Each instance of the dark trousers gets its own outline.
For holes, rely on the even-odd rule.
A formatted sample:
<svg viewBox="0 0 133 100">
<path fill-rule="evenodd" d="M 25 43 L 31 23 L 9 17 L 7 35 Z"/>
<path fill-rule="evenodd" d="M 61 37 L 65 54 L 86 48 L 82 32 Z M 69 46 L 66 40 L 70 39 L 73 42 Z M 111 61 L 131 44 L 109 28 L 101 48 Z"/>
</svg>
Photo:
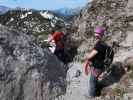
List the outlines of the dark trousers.
<svg viewBox="0 0 133 100">
<path fill-rule="evenodd" d="M 65 61 L 64 48 L 56 48 L 54 52 L 54 53 L 58 58 L 60 60 L 63 62 L 65 62 Z"/>
<path fill-rule="evenodd" d="M 99 84 L 99 82 L 97 78 L 98 78 L 98 77 L 102 72 L 102 70 L 98 69 L 92 67 L 89 74 L 88 79 L 88 92 L 89 96 L 94 97 L 98 94 L 96 93 L 98 89 L 97 88 Z"/>
<path fill-rule="evenodd" d="M 88 81 L 88 96 L 95 97 L 96 95 L 96 88 L 97 80 L 95 76 L 93 75 L 92 70 L 89 74 Z"/>
</svg>

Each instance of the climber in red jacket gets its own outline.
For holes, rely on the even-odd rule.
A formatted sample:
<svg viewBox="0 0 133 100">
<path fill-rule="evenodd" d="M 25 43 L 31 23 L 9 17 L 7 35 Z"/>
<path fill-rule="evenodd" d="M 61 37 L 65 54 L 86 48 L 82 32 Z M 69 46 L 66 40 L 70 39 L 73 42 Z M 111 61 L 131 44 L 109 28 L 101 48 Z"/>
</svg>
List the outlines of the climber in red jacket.
<svg viewBox="0 0 133 100">
<path fill-rule="evenodd" d="M 56 47 L 54 53 L 61 61 L 64 61 L 65 57 L 64 59 L 64 33 L 59 31 L 52 30 L 51 35 L 52 35 L 50 39 L 49 38 L 48 42 L 51 42 L 53 39 L 56 45 Z"/>
</svg>

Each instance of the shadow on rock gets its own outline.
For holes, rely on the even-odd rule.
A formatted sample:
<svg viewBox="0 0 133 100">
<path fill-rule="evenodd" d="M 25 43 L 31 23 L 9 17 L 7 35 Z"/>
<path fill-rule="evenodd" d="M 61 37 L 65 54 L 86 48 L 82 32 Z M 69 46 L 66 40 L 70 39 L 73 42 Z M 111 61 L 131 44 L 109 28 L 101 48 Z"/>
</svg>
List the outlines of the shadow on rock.
<svg viewBox="0 0 133 100">
<path fill-rule="evenodd" d="M 66 48 L 64 52 L 65 57 L 64 64 L 68 64 L 68 63 L 73 61 L 73 59 L 77 53 L 77 48 L 75 47 L 71 47 L 68 49 Z"/>
<path fill-rule="evenodd" d="M 97 89 L 97 96 L 100 96 L 101 92 L 102 89 L 115 83 L 120 81 L 121 77 L 125 74 L 124 66 L 123 63 L 119 62 L 114 62 L 116 63 L 112 64 L 111 68 L 108 70 L 106 74 L 102 80 L 98 82 Z"/>
</svg>

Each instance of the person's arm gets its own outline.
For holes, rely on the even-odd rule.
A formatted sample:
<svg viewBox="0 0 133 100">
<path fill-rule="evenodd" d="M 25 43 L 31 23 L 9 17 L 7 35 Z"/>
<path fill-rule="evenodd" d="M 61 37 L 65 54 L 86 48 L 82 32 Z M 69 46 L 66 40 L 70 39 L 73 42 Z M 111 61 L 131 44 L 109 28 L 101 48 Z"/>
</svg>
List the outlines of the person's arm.
<svg viewBox="0 0 133 100">
<path fill-rule="evenodd" d="M 54 39 L 52 35 L 48 40 L 47 42 L 49 43 Z"/>
<path fill-rule="evenodd" d="M 84 68 L 85 66 L 84 70 L 86 75 L 88 75 L 90 67 L 90 62 L 91 64 L 90 60 L 99 52 L 97 50 L 93 49 L 91 52 L 86 54 L 85 57 L 85 63 Z"/>
<path fill-rule="evenodd" d="M 49 39 L 48 42 L 49 44 L 53 39 L 54 41 L 54 39 L 57 35 L 56 31 Z"/>
<path fill-rule="evenodd" d="M 93 49 L 91 52 L 86 54 L 85 56 L 85 60 L 91 61 L 90 60 L 99 52 L 97 50 Z"/>
</svg>

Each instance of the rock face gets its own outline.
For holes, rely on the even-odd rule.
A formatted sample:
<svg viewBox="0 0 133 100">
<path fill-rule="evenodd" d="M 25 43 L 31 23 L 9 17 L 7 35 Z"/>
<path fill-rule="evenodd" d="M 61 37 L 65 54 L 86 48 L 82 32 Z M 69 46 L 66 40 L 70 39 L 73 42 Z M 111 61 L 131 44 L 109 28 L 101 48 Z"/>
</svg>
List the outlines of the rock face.
<svg viewBox="0 0 133 100">
<path fill-rule="evenodd" d="M 9 29 L 1 25 L 0 26 L 0 100 L 50 100 L 64 93 L 65 91 L 66 86 L 65 81 L 65 76 L 66 70 L 65 72 L 64 66 L 59 60 L 46 49 L 45 48 L 43 49 L 39 46 L 37 41 L 35 37 L 34 36 L 25 34 L 26 33 L 19 32 L 15 30 Z"/>
<path fill-rule="evenodd" d="M 132 37 L 133 33 L 133 1 L 131 0 L 94 0 L 90 3 L 88 3 L 88 5 L 82 9 L 80 14 L 75 20 L 73 24 L 73 34 L 71 34 L 72 39 L 74 39 L 79 46 L 78 48 L 78 52 L 77 59 L 75 60 L 81 61 L 84 54 L 86 52 L 91 49 L 94 43 L 93 38 L 94 30 L 96 26 L 101 25 L 106 26 L 107 30 L 105 37 L 106 42 L 110 43 L 114 42 L 116 43 L 114 63 L 110 72 L 107 76 L 103 81 L 107 86 L 102 90 L 101 95 L 98 99 L 99 100 L 128 100 L 133 99 L 133 79 L 132 81 L 133 73 L 133 67 L 132 63 L 133 51 L 133 41 Z M 78 80 L 78 84 L 78 85 L 75 86 L 80 86 L 73 89 L 73 84 L 70 84 L 69 89 L 68 87 L 68 92 L 71 91 L 71 94 L 69 93 L 65 95 L 70 95 L 68 99 L 67 96 L 65 100 L 87 100 L 89 99 L 85 99 L 81 92 L 81 91 L 86 88 L 81 83 L 86 81 L 82 79 L 85 77 L 82 75 L 80 77 L 76 78 L 75 77 L 70 79 L 71 80 L 75 79 Z M 79 66 L 78 62 L 75 65 L 71 67 L 70 71 L 72 72 L 76 71 L 74 68 Z M 77 81 L 72 81 L 69 83 L 76 83 Z M 96 100 L 97 98 L 95 98 L 91 100 Z M 73 73 L 67 73 L 70 75 Z M 81 66 L 79 68 L 83 66 L 84 65 L 79 65 Z M 83 72 L 81 69 L 81 72 Z"/>
<path fill-rule="evenodd" d="M 105 26 L 107 29 L 105 36 L 106 41 L 110 42 L 114 42 L 114 41 L 120 46 L 117 46 L 117 52 L 116 56 L 118 57 L 119 55 L 120 59 L 116 59 L 117 61 L 120 60 L 122 61 L 128 57 L 133 51 L 132 52 L 133 42 L 132 36 L 133 30 L 132 31 L 133 25 L 133 15 L 132 0 L 94 0 L 90 3 L 88 3 L 88 5 L 82 9 L 80 14 L 74 22 L 73 26 L 76 30 L 73 35 L 72 37 L 78 41 L 81 41 L 78 43 L 83 44 L 79 46 L 83 47 L 81 46 L 83 45 L 87 45 L 84 43 L 88 43 L 88 48 L 92 46 L 94 42 L 93 39 L 94 30 L 96 26 L 101 25 Z M 83 50 L 79 52 L 83 52 L 86 50 Z M 120 57 L 123 56 L 123 58 Z"/>
</svg>

